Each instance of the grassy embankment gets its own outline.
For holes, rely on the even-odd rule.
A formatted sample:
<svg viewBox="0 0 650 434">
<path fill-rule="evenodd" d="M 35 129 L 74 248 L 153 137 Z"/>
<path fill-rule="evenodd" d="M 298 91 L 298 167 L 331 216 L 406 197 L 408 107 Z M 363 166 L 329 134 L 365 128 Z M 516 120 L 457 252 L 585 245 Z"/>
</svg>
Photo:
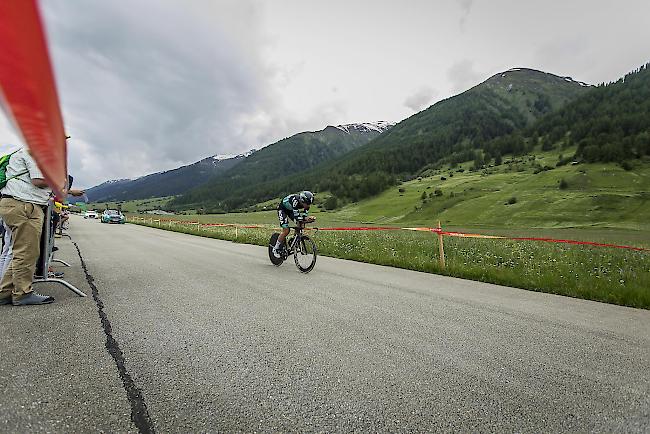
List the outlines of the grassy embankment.
<svg viewBox="0 0 650 434">
<path fill-rule="evenodd" d="M 555 165 L 558 153 L 538 154 L 534 161 L 527 158 L 478 172 L 457 172 L 458 168 L 434 172 L 427 176 L 390 189 L 374 198 L 346 206 L 334 212 L 316 212 L 319 226 L 389 225 L 400 226 L 434 226 L 440 219 L 445 229 L 513 236 L 546 237 L 631 245 L 650 248 L 650 164 L 639 164 L 631 172 L 614 165 L 567 165 L 533 174 L 535 168 Z M 617 249 L 522 241 L 445 238 L 447 269 L 441 270 L 437 264 L 438 240 L 434 234 L 403 231 L 387 232 L 321 232 L 316 235 L 320 253 L 329 256 L 454 276 L 534 290 L 650 309 L 650 252 L 639 252 Z M 275 211 L 252 213 L 174 216 L 178 220 L 246 224 L 269 224 L 267 229 L 239 229 L 237 242 L 265 245 L 276 223 Z M 212 228 L 208 230 L 176 226 L 174 230 L 217 238 L 234 240 L 235 232 L 232 228 Z"/>
<path fill-rule="evenodd" d="M 88 209 L 93 209 L 100 212 L 106 209 L 118 209 L 118 204 L 124 213 L 138 213 L 150 210 L 163 209 L 174 196 L 169 197 L 164 197 L 118 202 L 96 202 L 88 204 Z"/>
</svg>

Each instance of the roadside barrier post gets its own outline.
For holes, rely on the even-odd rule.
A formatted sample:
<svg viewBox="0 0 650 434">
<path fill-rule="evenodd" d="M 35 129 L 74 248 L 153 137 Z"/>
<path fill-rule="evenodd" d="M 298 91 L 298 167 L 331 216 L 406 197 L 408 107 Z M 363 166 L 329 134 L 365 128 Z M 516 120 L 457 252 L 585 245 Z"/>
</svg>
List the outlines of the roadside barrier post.
<svg viewBox="0 0 650 434">
<path fill-rule="evenodd" d="M 235 239 L 239 238 L 238 237 L 238 228 L 239 227 L 235 226 Z"/>
<path fill-rule="evenodd" d="M 445 267 L 445 261 L 444 250 L 443 237 L 441 225 L 440 221 L 438 221 L 438 225 L 437 229 L 438 229 L 439 251 L 439 263 L 441 268 L 444 269 Z"/>
<path fill-rule="evenodd" d="M 73 285 L 63 279 L 50 277 L 49 271 L 50 263 L 55 262 L 60 263 L 68 268 L 71 265 L 64 261 L 54 258 L 53 253 L 55 229 L 52 225 L 52 214 L 53 202 L 49 201 L 48 205 L 45 211 L 44 222 L 40 243 L 41 254 L 38 262 L 37 267 L 41 276 L 34 279 L 32 283 L 57 283 L 62 285 L 81 297 L 86 297 L 86 294 Z"/>
</svg>

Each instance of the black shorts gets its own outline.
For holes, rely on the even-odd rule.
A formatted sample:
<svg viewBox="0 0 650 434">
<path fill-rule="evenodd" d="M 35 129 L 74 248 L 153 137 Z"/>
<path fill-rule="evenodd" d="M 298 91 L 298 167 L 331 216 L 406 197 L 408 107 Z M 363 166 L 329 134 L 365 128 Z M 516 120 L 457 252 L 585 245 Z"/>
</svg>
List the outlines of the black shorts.
<svg viewBox="0 0 650 434">
<path fill-rule="evenodd" d="M 279 221 L 282 228 L 288 228 L 289 226 L 289 220 L 290 218 L 293 222 L 293 217 L 289 215 L 284 207 L 280 204 L 277 209 Z"/>
</svg>

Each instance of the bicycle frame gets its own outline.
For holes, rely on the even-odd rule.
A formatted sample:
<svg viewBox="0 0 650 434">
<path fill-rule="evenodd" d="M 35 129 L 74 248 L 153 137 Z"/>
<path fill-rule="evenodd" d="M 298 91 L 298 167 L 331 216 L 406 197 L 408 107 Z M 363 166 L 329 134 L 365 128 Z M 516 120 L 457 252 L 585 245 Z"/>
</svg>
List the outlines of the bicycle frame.
<svg viewBox="0 0 650 434">
<path fill-rule="evenodd" d="M 294 230 L 293 236 L 285 240 L 285 250 L 283 256 L 283 260 L 287 260 L 290 255 L 294 254 L 296 247 L 299 246 L 299 243 L 302 237 L 302 232 L 305 228 L 301 226 L 292 226 L 289 228 Z M 312 228 L 316 231 L 318 231 L 318 228 Z"/>
<path fill-rule="evenodd" d="M 285 260 L 294 253 L 295 249 L 299 242 L 302 235 L 302 227 L 298 226 L 289 227 L 294 230 L 293 236 L 289 237 L 289 239 L 285 240 L 285 255 L 283 255 Z"/>
</svg>

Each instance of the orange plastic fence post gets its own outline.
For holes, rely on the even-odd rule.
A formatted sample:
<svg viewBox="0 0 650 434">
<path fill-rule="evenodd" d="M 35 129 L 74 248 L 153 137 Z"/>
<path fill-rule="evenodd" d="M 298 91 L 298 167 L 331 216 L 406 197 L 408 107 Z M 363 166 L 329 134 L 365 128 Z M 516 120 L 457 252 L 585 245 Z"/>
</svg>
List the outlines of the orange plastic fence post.
<svg viewBox="0 0 650 434">
<path fill-rule="evenodd" d="M 444 269 L 445 267 L 445 259 L 444 250 L 443 237 L 441 225 L 440 221 L 438 221 L 438 228 L 439 250 L 439 263 L 441 268 Z"/>
</svg>

